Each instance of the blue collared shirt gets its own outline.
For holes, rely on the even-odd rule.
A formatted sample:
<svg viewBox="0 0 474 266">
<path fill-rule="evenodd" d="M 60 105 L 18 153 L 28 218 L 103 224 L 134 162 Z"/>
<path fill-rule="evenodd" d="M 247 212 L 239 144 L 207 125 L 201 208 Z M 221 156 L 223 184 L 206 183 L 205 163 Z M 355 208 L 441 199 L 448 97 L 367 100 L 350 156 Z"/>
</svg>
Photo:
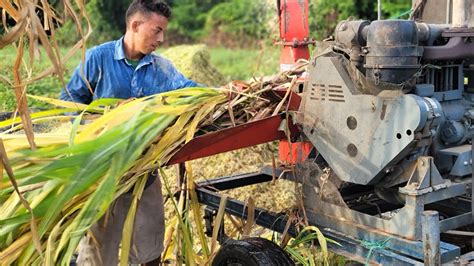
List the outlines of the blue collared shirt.
<svg viewBox="0 0 474 266">
<path fill-rule="evenodd" d="M 99 98 L 117 98 L 126 99 L 135 97 L 136 98 L 187 87 L 196 87 L 197 83 L 184 77 L 172 64 L 169 60 L 153 53 L 145 56 L 140 60 L 136 68 L 127 62 L 124 52 L 123 45 L 123 37 L 115 41 L 108 42 L 90 49 L 86 53 L 85 60 L 83 64 L 83 75 L 81 75 L 81 67 L 82 63 L 76 68 L 67 86 L 70 95 L 63 89 L 61 93 L 60 99 L 68 101 L 73 101 L 88 104 L 92 101 Z M 89 89 L 83 78 L 84 78 L 91 84 Z"/>
</svg>

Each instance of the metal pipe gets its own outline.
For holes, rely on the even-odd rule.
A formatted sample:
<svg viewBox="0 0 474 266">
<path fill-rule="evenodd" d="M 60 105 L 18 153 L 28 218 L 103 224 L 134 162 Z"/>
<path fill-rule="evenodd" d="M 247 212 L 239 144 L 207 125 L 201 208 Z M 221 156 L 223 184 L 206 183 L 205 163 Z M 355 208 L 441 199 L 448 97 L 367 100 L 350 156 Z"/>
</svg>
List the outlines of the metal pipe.
<svg viewBox="0 0 474 266">
<path fill-rule="evenodd" d="M 452 17 L 452 26 L 455 27 L 467 27 L 471 11 L 470 1 L 468 0 L 453 0 Z"/>
<path fill-rule="evenodd" d="M 448 234 L 452 235 L 461 236 L 474 237 L 474 232 L 466 231 L 454 230 L 451 230 L 444 232 L 444 234 Z"/>
<path fill-rule="evenodd" d="M 451 24 L 451 17 L 452 11 L 451 13 L 452 7 L 452 0 L 447 0 L 446 7 L 446 19 L 445 23 L 447 24 Z"/>
<path fill-rule="evenodd" d="M 440 246 L 440 234 L 439 219 L 439 215 L 437 211 L 424 211 L 422 217 L 422 235 L 424 255 L 424 265 L 441 265 Z"/>
<path fill-rule="evenodd" d="M 470 58 L 474 56 L 474 43 L 469 42 L 465 42 L 463 37 L 453 37 L 449 39 L 448 43 L 442 46 L 424 46 L 423 55 L 423 59 L 428 60 L 452 60 L 459 59 Z"/>
<path fill-rule="evenodd" d="M 443 31 L 450 28 L 452 24 L 430 24 L 418 22 L 416 24 L 418 30 L 418 34 L 419 42 L 424 45 L 431 46 L 433 45 L 434 41 L 440 37 Z"/>
<path fill-rule="evenodd" d="M 382 6 L 381 0 L 378 0 L 378 20 L 381 20 Z"/>
</svg>

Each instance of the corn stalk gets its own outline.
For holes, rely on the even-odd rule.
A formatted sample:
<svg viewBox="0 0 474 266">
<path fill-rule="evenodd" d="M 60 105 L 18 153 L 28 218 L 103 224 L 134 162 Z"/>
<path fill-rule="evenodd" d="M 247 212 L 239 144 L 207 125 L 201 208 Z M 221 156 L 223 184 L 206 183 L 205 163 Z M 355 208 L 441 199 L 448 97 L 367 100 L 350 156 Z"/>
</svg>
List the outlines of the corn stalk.
<svg viewBox="0 0 474 266">
<path fill-rule="evenodd" d="M 17 48 L 16 60 L 12 69 L 13 81 L 8 77 L 2 76 L 0 80 L 9 84 L 14 92 L 16 100 L 17 106 L 15 113 L 19 114 L 30 146 L 33 150 L 36 148 L 30 112 L 29 112 L 26 94 L 28 84 L 29 84 L 51 74 L 57 74 L 64 88 L 63 72 L 64 74 L 63 64 L 67 60 L 82 47 L 83 57 L 85 54 L 85 41 L 92 32 L 90 23 L 85 11 L 84 2 L 81 0 L 75 1 L 73 5 L 70 0 L 63 0 L 65 13 L 63 17 L 72 17 L 81 38 L 65 56 L 61 59 L 59 48 L 54 38 L 55 32 L 54 22 L 62 22 L 55 10 L 44 0 L 20 0 L 14 1 L 0 0 L 0 10 L 3 10 L 2 15 L 2 20 L 6 33 L 0 39 L 0 49 L 8 45 L 12 45 Z M 52 66 L 36 76 L 32 76 L 32 70 L 36 57 L 37 59 L 41 50 L 45 51 L 49 59 L 52 63 Z M 15 22 L 14 26 L 9 28 L 7 22 L 8 17 L 12 18 Z M 85 33 L 81 24 L 82 20 L 85 20 L 87 24 L 87 29 Z M 42 11 L 43 20 L 40 19 L 38 10 Z M 27 48 L 28 56 L 24 55 Z M 80 10 L 78 14 L 75 10 Z M 25 62 L 27 58 L 29 63 Z"/>
</svg>

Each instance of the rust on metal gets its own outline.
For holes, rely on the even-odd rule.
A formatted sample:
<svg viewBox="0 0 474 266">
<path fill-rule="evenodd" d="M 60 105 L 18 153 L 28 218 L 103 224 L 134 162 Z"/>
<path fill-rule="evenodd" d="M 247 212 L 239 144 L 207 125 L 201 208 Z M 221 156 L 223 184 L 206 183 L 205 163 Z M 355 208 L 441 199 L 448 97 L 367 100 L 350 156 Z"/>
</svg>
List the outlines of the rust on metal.
<svg viewBox="0 0 474 266">
<path fill-rule="evenodd" d="M 386 112 L 387 106 L 386 102 L 384 101 L 383 100 L 382 112 L 381 110 L 380 119 L 383 120 L 384 120 Z"/>
</svg>

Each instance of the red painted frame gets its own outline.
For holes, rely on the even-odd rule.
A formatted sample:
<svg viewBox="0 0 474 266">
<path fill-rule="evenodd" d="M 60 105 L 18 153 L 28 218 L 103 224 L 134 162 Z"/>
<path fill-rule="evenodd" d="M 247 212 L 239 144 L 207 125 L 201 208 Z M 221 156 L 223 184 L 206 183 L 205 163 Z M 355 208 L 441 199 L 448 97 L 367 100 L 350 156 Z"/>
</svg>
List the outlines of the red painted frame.
<svg viewBox="0 0 474 266">
<path fill-rule="evenodd" d="M 281 122 L 288 121 L 287 125 L 290 131 L 290 136 L 295 137 L 299 135 L 299 130 L 293 123 L 290 116 L 287 121 L 286 116 L 282 114 L 251 122 L 237 126 L 203 135 L 195 138 L 186 144 L 173 155 L 167 165 L 170 165 L 213 155 L 242 148 L 248 147 L 276 140 L 287 139 L 285 132 L 279 130 Z"/>
<path fill-rule="evenodd" d="M 280 59 L 280 65 L 282 69 L 287 65 L 291 65 L 299 59 L 310 59 L 310 54 L 308 46 L 311 42 L 309 39 L 309 24 L 308 26 L 309 7 L 308 0 L 278 0 L 279 7 L 280 41 L 282 48 Z"/>
</svg>

